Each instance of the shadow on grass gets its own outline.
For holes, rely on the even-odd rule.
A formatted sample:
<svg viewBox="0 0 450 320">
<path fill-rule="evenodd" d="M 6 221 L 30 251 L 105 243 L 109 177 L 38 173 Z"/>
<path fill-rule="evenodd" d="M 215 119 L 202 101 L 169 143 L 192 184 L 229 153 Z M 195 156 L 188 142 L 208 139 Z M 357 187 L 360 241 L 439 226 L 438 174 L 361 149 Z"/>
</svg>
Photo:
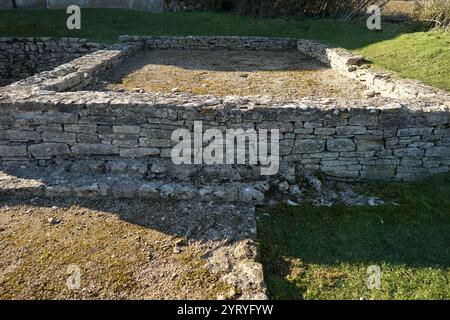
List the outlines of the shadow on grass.
<svg viewBox="0 0 450 320">
<path fill-rule="evenodd" d="M 367 29 L 365 22 L 350 22 L 325 19 L 300 19 L 296 20 L 274 19 L 255 19 L 230 13 L 212 12 L 167 13 L 157 14 L 120 9 L 82 9 L 82 30 L 67 30 L 66 25 L 67 15 L 64 10 L 26 9 L 0 11 L 0 36 L 20 36 L 85 37 L 92 41 L 111 43 L 117 42 L 119 35 L 202 35 L 287 37 L 314 39 L 351 49 L 357 49 L 375 43 L 394 38 L 398 35 L 416 31 L 419 27 L 408 24 L 401 24 L 383 23 L 383 32 L 374 32 Z"/>
<path fill-rule="evenodd" d="M 270 210 L 270 217 L 262 217 L 259 224 L 259 239 L 261 243 L 266 280 L 273 296 L 279 298 L 302 298 L 305 290 L 304 284 L 311 280 L 306 273 L 317 273 L 326 270 L 335 272 L 342 268 L 348 268 L 345 272 L 352 273 L 359 268 L 355 266 L 383 265 L 396 270 L 416 269 L 447 270 L 450 266 L 450 175 L 445 175 L 422 182 L 410 183 L 373 184 L 366 187 L 367 192 L 398 200 L 399 205 L 388 205 L 377 207 L 343 207 L 339 206 L 327 207 L 315 207 L 311 206 L 293 207 L 283 206 Z M 300 263 L 300 267 L 292 267 L 292 260 Z M 293 268 L 299 274 L 292 275 Z"/>
</svg>

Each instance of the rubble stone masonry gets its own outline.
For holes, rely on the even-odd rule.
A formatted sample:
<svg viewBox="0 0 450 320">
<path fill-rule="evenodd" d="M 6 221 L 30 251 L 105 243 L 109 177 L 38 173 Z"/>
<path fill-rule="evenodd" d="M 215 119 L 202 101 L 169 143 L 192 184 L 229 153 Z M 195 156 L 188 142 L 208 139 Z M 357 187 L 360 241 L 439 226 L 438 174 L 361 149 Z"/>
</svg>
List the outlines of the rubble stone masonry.
<svg viewBox="0 0 450 320">
<path fill-rule="evenodd" d="M 361 63 L 361 58 L 341 49 L 330 49 L 319 44 L 303 40 L 229 37 L 121 37 L 122 44 L 96 51 L 49 71 L 38 74 L 0 89 L 0 165 L 31 162 L 42 165 L 57 161 L 85 161 L 89 159 L 101 159 L 107 162 L 109 170 L 120 169 L 124 162 L 142 164 L 143 170 L 160 170 L 159 174 L 175 178 L 184 176 L 170 162 L 171 149 L 174 144 L 170 139 L 172 131 L 180 127 L 192 130 L 194 121 L 202 121 L 204 129 L 217 128 L 224 131 L 228 128 L 280 129 L 281 166 L 279 176 L 289 181 L 313 172 L 321 172 L 330 178 L 340 180 L 413 180 L 448 171 L 450 164 L 450 119 L 448 94 L 415 82 L 405 81 L 409 86 L 407 92 L 401 92 L 403 81 L 385 77 L 384 81 L 395 87 L 390 91 L 376 90 L 381 95 L 365 100 L 317 99 L 306 98 L 302 100 L 287 102 L 266 98 L 254 99 L 242 97 L 219 98 L 210 96 L 172 95 L 88 91 L 89 86 L 98 74 L 115 65 L 139 49 L 176 47 L 182 49 L 200 48 L 243 49 L 298 48 L 343 73 L 355 73 L 374 72 Z M 183 168 L 189 177 L 208 176 L 230 180 L 261 180 L 257 166 L 211 166 L 193 165 Z M 376 80 L 366 81 L 369 87 L 381 86 Z"/>
</svg>

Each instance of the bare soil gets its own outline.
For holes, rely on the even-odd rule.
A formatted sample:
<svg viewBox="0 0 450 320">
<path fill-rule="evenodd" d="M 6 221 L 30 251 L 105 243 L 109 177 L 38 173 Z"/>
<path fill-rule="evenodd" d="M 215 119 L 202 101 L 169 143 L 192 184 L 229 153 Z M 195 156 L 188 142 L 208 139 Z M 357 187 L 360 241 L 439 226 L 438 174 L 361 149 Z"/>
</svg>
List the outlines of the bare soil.
<svg viewBox="0 0 450 320">
<path fill-rule="evenodd" d="M 114 70 L 102 78 L 101 90 L 144 92 L 169 93 L 187 93 L 199 95 L 230 96 L 270 96 L 285 100 L 296 100 L 306 97 L 339 97 L 351 99 L 363 98 L 363 94 L 367 89 L 317 61 L 294 50 L 290 51 L 244 51 L 208 50 L 149 50 L 130 58 Z"/>
<path fill-rule="evenodd" d="M 215 299 L 219 296 L 227 298 L 237 294 L 233 288 L 221 281 L 221 274 L 209 272 L 205 266 L 207 262 L 206 257 L 215 248 L 229 240 L 224 230 L 239 238 L 239 233 L 230 231 L 244 224 L 238 218 L 246 217 L 233 207 L 234 216 L 221 207 L 201 207 L 187 204 L 136 200 L 107 200 L 53 199 L 35 198 L 31 199 L 1 198 L 0 206 L 0 299 Z M 67 269 L 69 265 L 79 266 L 81 273 L 81 286 L 79 290 L 68 289 L 66 282 L 69 276 Z M 222 214 L 228 220 L 214 223 L 214 219 Z M 179 236 L 189 232 L 189 236 Z M 194 216 L 203 222 L 195 221 Z"/>
</svg>

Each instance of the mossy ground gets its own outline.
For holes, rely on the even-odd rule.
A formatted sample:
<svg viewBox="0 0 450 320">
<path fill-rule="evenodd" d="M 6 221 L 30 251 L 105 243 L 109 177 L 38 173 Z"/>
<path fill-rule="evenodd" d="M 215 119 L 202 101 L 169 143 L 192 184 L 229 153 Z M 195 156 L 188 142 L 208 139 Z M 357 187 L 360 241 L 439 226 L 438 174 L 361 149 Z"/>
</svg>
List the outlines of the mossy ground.
<svg viewBox="0 0 450 320">
<path fill-rule="evenodd" d="M 0 203 L 0 249 L 2 253 L 0 260 L 0 299 L 215 299 L 218 294 L 224 294 L 228 289 L 220 280 L 220 275 L 212 275 L 204 267 L 205 261 L 202 257 L 205 249 L 197 242 L 182 248 L 180 253 L 175 254 L 173 249 L 178 238 L 155 229 L 148 228 L 121 220 L 116 214 L 129 216 L 145 208 L 151 211 L 151 204 L 138 201 L 119 203 L 115 207 L 129 212 L 112 212 L 110 208 L 114 201 L 81 201 L 67 200 L 61 201 L 40 199 L 30 203 L 29 199 L 2 199 Z M 79 266 L 81 273 L 81 288 L 77 290 L 68 289 L 66 282 L 69 276 L 67 269 L 69 265 Z M 51 224 L 48 219 L 53 219 L 59 223 Z"/>
</svg>

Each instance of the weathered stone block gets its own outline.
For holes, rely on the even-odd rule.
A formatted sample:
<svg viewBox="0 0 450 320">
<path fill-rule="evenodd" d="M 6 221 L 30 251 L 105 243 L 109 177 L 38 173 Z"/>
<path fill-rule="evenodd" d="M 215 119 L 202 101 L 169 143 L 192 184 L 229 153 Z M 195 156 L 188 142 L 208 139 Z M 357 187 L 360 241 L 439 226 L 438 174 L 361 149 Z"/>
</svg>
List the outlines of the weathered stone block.
<svg viewBox="0 0 450 320">
<path fill-rule="evenodd" d="M 52 124 L 60 124 L 77 123 L 78 121 L 78 113 L 70 113 L 54 112 L 50 112 L 46 114 L 47 118 L 47 123 Z"/>
<path fill-rule="evenodd" d="M 361 140 L 357 139 L 356 142 L 357 146 L 357 150 L 361 152 L 370 151 L 378 151 L 382 149 L 383 147 L 383 141 L 379 140 Z"/>
<path fill-rule="evenodd" d="M 146 138 L 140 138 L 139 141 L 139 146 L 142 147 L 150 147 L 163 148 L 167 148 L 171 147 L 172 143 L 173 142 L 169 139 Z"/>
<path fill-rule="evenodd" d="M 147 199 L 156 199 L 160 198 L 160 189 L 163 185 L 160 183 L 148 183 L 141 185 L 138 189 L 137 194 L 141 197 Z"/>
<path fill-rule="evenodd" d="M 302 140 L 296 140 L 293 150 L 293 153 L 316 153 L 324 151 L 325 147 L 325 140 L 313 139 L 304 139 Z"/>
<path fill-rule="evenodd" d="M 367 133 L 367 128 L 363 126 L 339 126 L 341 127 L 337 127 L 336 130 L 337 135 L 347 136 L 352 135 L 362 135 Z"/>
<path fill-rule="evenodd" d="M 381 165 L 376 165 L 366 166 L 361 173 L 361 177 L 364 179 L 371 180 L 388 180 L 393 179 L 396 173 L 396 166 L 387 164 L 383 165 L 379 164 Z"/>
<path fill-rule="evenodd" d="M 97 131 L 97 125 L 95 124 L 65 124 L 64 127 L 64 131 L 68 132 L 72 132 L 86 134 L 95 134 Z"/>
<path fill-rule="evenodd" d="M 72 153 L 76 155 L 111 155 L 118 154 L 119 152 L 119 148 L 115 146 L 111 145 L 86 143 L 81 143 L 71 147 Z"/>
<path fill-rule="evenodd" d="M 99 139 L 98 135 L 90 134 L 92 135 L 86 134 L 77 134 L 77 142 L 80 143 L 97 143 L 101 142 L 100 137 Z"/>
<path fill-rule="evenodd" d="M 7 139 L 11 141 L 37 141 L 41 139 L 41 136 L 39 132 L 35 131 L 15 130 L 7 130 L 6 133 Z"/>
<path fill-rule="evenodd" d="M 54 156 L 61 156 L 70 154 L 70 150 L 67 144 L 61 143 L 43 143 L 39 144 L 31 145 L 28 148 L 33 157 L 38 158 L 48 158 Z"/>
<path fill-rule="evenodd" d="M 136 196 L 138 189 L 138 188 L 135 184 L 131 183 L 116 183 L 111 186 L 111 191 L 114 197 L 124 199 L 132 199 Z"/>
<path fill-rule="evenodd" d="M 71 144 L 76 143 L 76 135 L 75 133 L 63 132 L 43 132 L 42 134 L 42 138 L 44 142 L 56 142 L 67 143 Z"/>
<path fill-rule="evenodd" d="M 417 148 L 404 148 L 400 149 L 397 149 L 393 151 L 396 156 L 400 158 L 419 159 L 421 159 L 424 155 L 425 151 Z"/>
<path fill-rule="evenodd" d="M 130 148 L 134 147 L 138 147 L 139 145 L 138 140 L 125 140 L 119 139 L 121 140 L 114 140 L 113 139 L 112 144 L 118 147 Z"/>
<path fill-rule="evenodd" d="M 357 171 L 351 171 L 347 168 L 349 167 L 345 165 L 343 166 L 320 166 L 320 170 L 324 173 L 329 176 L 341 178 L 348 178 L 355 179 L 359 177 L 359 172 Z"/>
<path fill-rule="evenodd" d="M 314 130 L 314 134 L 319 135 L 333 135 L 336 131 L 336 129 L 334 128 L 317 128 Z"/>
<path fill-rule="evenodd" d="M 56 186 L 47 186 L 44 191 L 46 196 L 49 197 L 67 197 L 71 195 L 71 190 L 70 188 L 65 186 L 58 185 Z"/>
<path fill-rule="evenodd" d="M 432 128 L 428 128 L 424 127 L 426 128 L 413 128 L 399 129 L 397 134 L 399 137 L 406 136 L 417 136 L 426 135 L 431 133 L 433 129 Z"/>
<path fill-rule="evenodd" d="M 163 199 L 184 200 L 188 200 L 192 199 L 195 195 L 195 190 L 193 186 L 191 185 L 166 184 L 165 184 L 160 189 L 160 194 Z"/>
<path fill-rule="evenodd" d="M 159 155 L 160 151 L 159 149 L 155 148 L 127 148 L 125 149 L 121 149 L 120 151 L 120 155 L 121 157 L 132 158 L 137 158 L 149 156 L 154 156 Z"/>
<path fill-rule="evenodd" d="M 47 116 L 45 113 L 39 112 L 22 112 L 24 113 L 19 113 L 15 115 L 15 119 L 17 124 L 22 125 L 26 125 L 30 124 L 37 125 L 46 124 L 47 122 Z"/>
<path fill-rule="evenodd" d="M 26 156 L 28 155 L 26 146 L 25 145 L 15 146 L 4 145 L 0 145 L 0 157 L 21 157 Z"/>
<path fill-rule="evenodd" d="M 141 128 L 140 126 L 124 125 L 122 126 L 113 126 L 113 133 L 122 134 L 138 134 L 141 132 Z"/>
<path fill-rule="evenodd" d="M 239 190 L 239 200 L 246 203 L 251 203 L 262 204 L 264 201 L 265 197 L 263 193 L 254 188 L 250 187 L 244 187 L 240 189 Z"/>
<path fill-rule="evenodd" d="M 74 188 L 74 195 L 78 197 L 87 198 L 92 198 L 105 197 L 109 195 L 110 195 L 111 189 L 107 184 L 101 183 L 95 183 L 90 185 L 86 185 Z"/>
<path fill-rule="evenodd" d="M 280 132 L 281 133 L 289 132 L 293 132 L 293 124 L 289 122 L 274 122 L 264 121 L 261 123 L 256 125 L 256 128 L 257 130 L 262 129 L 266 129 L 270 131 L 270 130 L 274 129 L 278 129 Z"/>
<path fill-rule="evenodd" d="M 127 162 L 123 161 L 112 161 L 108 163 L 108 167 L 112 174 L 121 174 L 126 172 L 128 166 Z"/>
<path fill-rule="evenodd" d="M 328 139 L 327 142 L 327 150 L 330 151 L 337 151 L 335 152 L 344 151 L 355 151 L 356 149 L 356 145 L 353 141 L 352 139 L 338 138 L 334 139 Z"/>
<path fill-rule="evenodd" d="M 433 147 L 426 150 L 426 154 L 424 154 L 428 157 L 433 157 L 450 158 L 450 146 L 436 146 L 438 147 Z"/>
<path fill-rule="evenodd" d="M 378 123 L 378 115 L 376 111 L 372 112 L 368 110 L 354 110 L 356 111 L 351 111 L 349 120 L 349 124 L 352 125 L 373 126 L 377 125 Z"/>
</svg>

